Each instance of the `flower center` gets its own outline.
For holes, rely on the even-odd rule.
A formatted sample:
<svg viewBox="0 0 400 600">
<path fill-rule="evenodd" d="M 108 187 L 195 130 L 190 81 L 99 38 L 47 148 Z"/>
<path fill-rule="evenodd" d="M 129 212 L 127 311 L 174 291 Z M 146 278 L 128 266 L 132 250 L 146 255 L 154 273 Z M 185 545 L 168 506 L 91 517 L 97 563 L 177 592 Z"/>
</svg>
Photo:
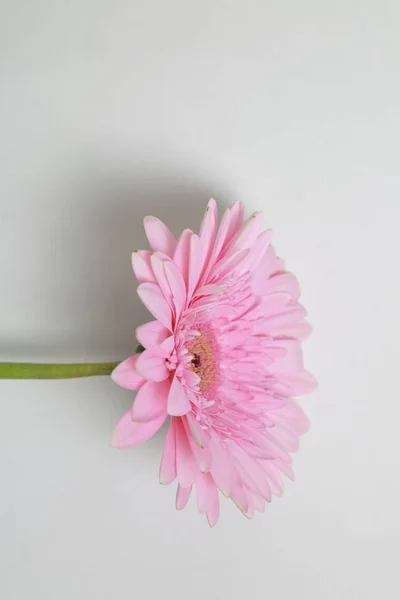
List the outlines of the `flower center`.
<svg viewBox="0 0 400 600">
<path fill-rule="evenodd" d="M 199 391 L 204 395 L 211 391 L 211 389 L 217 380 L 217 372 L 216 351 L 213 334 L 205 328 L 197 329 L 197 336 L 192 338 L 187 346 L 187 350 L 191 356 L 190 369 L 200 378 L 199 387 Z"/>
</svg>

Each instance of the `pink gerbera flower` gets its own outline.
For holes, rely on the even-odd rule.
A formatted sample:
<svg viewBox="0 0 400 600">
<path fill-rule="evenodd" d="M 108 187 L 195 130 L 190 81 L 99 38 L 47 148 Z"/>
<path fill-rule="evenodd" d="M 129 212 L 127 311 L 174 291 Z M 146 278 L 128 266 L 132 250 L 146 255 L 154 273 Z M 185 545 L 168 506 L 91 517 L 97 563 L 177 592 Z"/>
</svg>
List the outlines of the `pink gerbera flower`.
<svg viewBox="0 0 400 600">
<path fill-rule="evenodd" d="M 281 473 L 293 478 L 290 454 L 298 449 L 299 438 L 308 428 L 307 418 L 291 397 L 307 393 L 315 387 L 315 381 L 303 368 L 301 342 L 310 334 L 310 327 L 304 320 L 306 312 L 299 302 L 298 282 L 277 256 L 270 242 L 271 231 L 261 232 L 262 213 L 255 213 L 243 224 L 243 204 L 237 203 L 225 212 L 218 228 L 216 201 L 210 200 L 198 235 L 186 229 L 177 240 L 165 225 L 155 217 L 145 217 L 144 225 L 152 251 L 135 251 L 132 258 L 133 268 L 139 283 L 138 294 L 155 319 L 137 329 L 137 338 L 146 350 L 122 362 L 112 373 L 113 380 L 124 388 L 138 391 L 133 406 L 118 423 L 113 436 L 113 445 L 122 448 L 133 447 L 145 441 L 159 429 L 168 417 L 169 422 L 160 469 L 160 480 L 164 485 L 178 480 L 176 507 L 184 509 L 194 486 L 199 510 L 206 515 L 212 527 L 219 517 L 219 492 L 230 498 L 247 517 L 263 510 L 273 494 L 280 495 L 283 489 Z"/>
</svg>

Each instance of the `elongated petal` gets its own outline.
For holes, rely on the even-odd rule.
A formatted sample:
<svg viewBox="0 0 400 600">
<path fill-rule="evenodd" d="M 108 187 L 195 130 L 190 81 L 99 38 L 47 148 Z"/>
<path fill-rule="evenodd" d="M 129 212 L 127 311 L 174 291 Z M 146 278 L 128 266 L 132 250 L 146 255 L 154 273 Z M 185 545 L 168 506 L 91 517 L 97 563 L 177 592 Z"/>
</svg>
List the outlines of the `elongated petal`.
<svg viewBox="0 0 400 600">
<path fill-rule="evenodd" d="M 164 266 L 166 262 L 163 254 L 159 253 L 153 253 L 150 260 L 153 271 L 156 278 L 156 282 L 158 285 L 164 297 L 167 301 L 169 305 L 172 311 L 174 307 L 172 300 L 172 292 L 167 279 L 165 270 Z"/>
<path fill-rule="evenodd" d="M 177 376 L 175 376 L 172 383 L 168 397 L 168 414 L 175 416 L 182 416 L 189 412 L 191 408 L 191 405 L 184 388 L 180 382 Z"/>
<path fill-rule="evenodd" d="M 202 264 L 202 249 L 199 237 L 197 235 L 193 234 L 190 241 L 189 271 L 188 274 L 188 291 L 187 293 L 189 301 L 199 281 L 200 272 Z"/>
<path fill-rule="evenodd" d="M 163 343 L 170 335 L 170 331 L 164 327 L 162 323 L 158 321 L 151 321 L 141 326 L 136 329 L 136 336 L 139 343 L 143 345 L 146 349 L 150 349 Z"/>
<path fill-rule="evenodd" d="M 210 473 L 200 473 L 196 481 L 196 491 L 197 501 L 199 512 L 203 513 L 208 511 L 215 503 L 218 494 L 216 486 Z"/>
<path fill-rule="evenodd" d="M 145 380 L 136 370 L 135 366 L 137 359 L 140 355 L 136 353 L 135 355 L 121 362 L 113 371 L 111 375 L 113 381 L 123 388 L 130 390 L 139 390 L 145 382 Z"/>
<path fill-rule="evenodd" d="M 178 481 L 181 487 L 189 487 L 194 483 L 200 471 L 193 454 L 184 428 L 181 419 L 176 419 L 176 464 Z"/>
<path fill-rule="evenodd" d="M 156 382 L 161 382 L 169 377 L 169 372 L 166 366 L 164 357 L 157 354 L 154 349 L 146 350 L 140 354 L 136 362 L 136 370 L 144 379 Z"/>
<path fill-rule="evenodd" d="M 144 386 L 139 391 L 134 401 L 131 413 L 132 419 L 137 422 L 147 422 L 167 415 L 167 400 L 170 384 L 169 380 L 158 382 L 147 381 Z"/>
<path fill-rule="evenodd" d="M 174 262 L 168 262 L 166 261 L 164 265 L 166 276 L 171 290 L 175 308 L 176 319 L 178 319 L 186 306 L 187 298 L 186 286 L 182 275 L 177 266 Z"/>
<path fill-rule="evenodd" d="M 193 234 L 192 230 L 186 229 L 182 233 L 179 239 L 173 258 L 174 262 L 177 266 L 182 275 L 186 288 L 188 284 L 189 264 L 190 240 Z"/>
<path fill-rule="evenodd" d="M 170 307 L 167 301 L 161 291 L 158 285 L 151 283 L 142 283 L 138 288 L 137 292 L 143 303 L 153 315 L 158 320 L 168 329 L 172 332 L 172 315 Z"/>
<path fill-rule="evenodd" d="M 250 216 L 248 220 L 244 223 L 237 235 L 232 242 L 230 249 L 235 250 L 242 250 L 246 248 L 250 248 L 256 240 L 260 233 L 262 222 L 263 216 L 261 212 L 257 212 Z"/>
<path fill-rule="evenodd" d="M 112 446 L 119 448 L 129 448 L 139 445 L 154 435 L 160 428 L 165 420 L 166 416 L 163 415 L 152 421 L 145 423 L 137 423 L 132 420 L 131 410 L 128 410 L 124 415 L 117 425 L 113 433 L 112 440 Z"/>
<path fill-rule="evenodd" d="M 165 224 L 156 217 L 149 216 L 144 218 L 144 226 L 149 243 L 154 252 L 160 251 L 169 256 L 172 257 L 176 247 L 177 243 L 175 236 L 171 232 Z"/>
<path fill-rule="evenodd" d="M 228 227 L 224 249 L 229 242 L 234 239 L 237 234 L 240 230 L 243 223 L 244 211 L 244 206 L 242 202 L 237 202 L 233 204 L 230 210 Z"/>
<path fill-rule="evenodd" d="M 139 283 L 148 282 L 155 283 L 155 277 L 150 262 L 151 252 L 144 250 L 138 250 L 132 253 L 132 267 L 136 277 Z"/>
<path fill-rule="evenodd" d="M 215 526 L 218 521 L 219 517 L 219 510 L 220 506 L 218 493 L 216 499 L 214 503 L 208 511 L 207 510 L 206 516 L 209 524 L 211 528 Z"/>
<path fill-rule="evenodd" d="M 282 339 L 276 341 L 276 346 L 285 350 L 285 354 L 280 358 L 270 365 L 269 370 L 270 372 L 279 373 L 295 373 L 303 371 L 303 360 L 301 344 L 298 340 L 292 339 Z"/>
<path fill-rule="evenodd" d="M 218 213 L 217 205 L 214 199 L 210 199 L 201 225 L 199 236 L 202 249 L 202 271 L 209 262 L 211 255 L 217 227 Z"/>
<path fill-rule="evenodd" d="M 159 478 L 161 484 L 166 485 L 170 484 L 176 477 L 176 444 L 175 421 L 173 417 L 170 422 L 165 440 L 162 458 L 160 466 L 160 471 Z"/>
<path fill-rule="evenodd" d="M 176 509 L 179 510 L 183 510 L 186 506 L 190 498 L 191 493 L 192 489 L 192 485 L 191 485 L 187 487 L 181 487 L 178 483 L 176 498 Z"/>
</svg>

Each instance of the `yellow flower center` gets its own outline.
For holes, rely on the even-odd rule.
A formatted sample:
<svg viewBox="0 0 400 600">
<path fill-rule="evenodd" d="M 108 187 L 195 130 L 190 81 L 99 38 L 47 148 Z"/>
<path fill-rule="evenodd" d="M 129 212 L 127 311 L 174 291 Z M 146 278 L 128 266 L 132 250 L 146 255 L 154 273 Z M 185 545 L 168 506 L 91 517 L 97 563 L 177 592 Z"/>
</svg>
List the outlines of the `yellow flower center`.
<svg viewBox="0 0 400 600">
<path fill-rule="evenodd" d="M 191 341 L 187 348 L 192 357 L 191 364 L 191 370 L 197 374 L 200 379 L 199 388 L 200 392 L 204 394 L 208 392 L 213 384 L 216 383 L 217 370 L 217 366 L 215 358 L 215 350 L 213 337 L 209 331 L 205 330 L 199 330 L 200 335 L 191 340 Z"/>
</svg>

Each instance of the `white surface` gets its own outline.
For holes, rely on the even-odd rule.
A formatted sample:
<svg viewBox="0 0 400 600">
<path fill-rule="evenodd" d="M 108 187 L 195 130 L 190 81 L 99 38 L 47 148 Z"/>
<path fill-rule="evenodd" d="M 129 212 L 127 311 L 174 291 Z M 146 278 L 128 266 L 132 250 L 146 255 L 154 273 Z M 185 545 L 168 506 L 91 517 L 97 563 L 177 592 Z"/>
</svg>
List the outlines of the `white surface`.
<svg viewBox="0 0 400 600">
<path fill-rule="evenodd" d="M 158 486 L 161 436 L 130 452 L 109 447 L 110 431 L 132 398 L 105 379 L 63 382 L 0 382 L 1 524 L 0 597 L 5 600 L 75 600 L 121 598 L 261 599 L 362 600 L 398 597 L 399 507 L 399 261 L 400 3 L 386 0 L 221 1 L 1 0 L 0 5 L 0 153 L 1 359 L 114 359 L 126 357 L 134 346 L 132 331 L 146 317 L 138 302 L 130 269 L 130 251 L 145 244 L 140 219 L 149 212 L 166 219 L 175 232 L 186 226 L 196 227 L 207 198 L 213 195 L 223 204 L 242 198 L 249 211 L 264 209 L 278 249 L 302 283 L 304 301 L 315 331 L 306 348 L 307 365 L 320 381 L 319 391 L 302 402 L 313 424 L 295 460 L 296 484 L 288 483 L 284 498 L 274 500 L 266 513 L 248 523 L 228 501 L 223 502 L 221 522 L 211 531 L 193 503 L 182 514 L 174 511 L 174 489 Z"/>
</svg>

